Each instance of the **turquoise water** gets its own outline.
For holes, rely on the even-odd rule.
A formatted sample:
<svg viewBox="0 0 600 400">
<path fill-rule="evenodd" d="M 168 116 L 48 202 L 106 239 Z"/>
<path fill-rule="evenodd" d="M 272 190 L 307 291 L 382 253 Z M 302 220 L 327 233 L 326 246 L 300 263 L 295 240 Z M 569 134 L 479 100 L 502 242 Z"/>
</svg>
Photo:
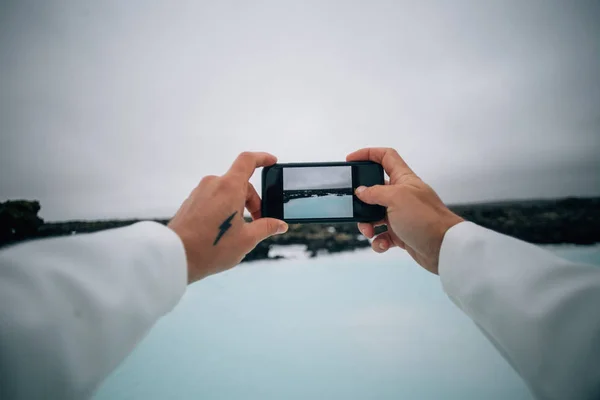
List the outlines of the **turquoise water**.
<svg viewBox="0 0 600 400">
<path fill-rule="evenodd" d="M 284 204 L 284 218 L 312 218 L 353 217 L 353 195 L 347 195 L 341 196 L 333 195 L 321 196 L 293 199 Z"/>
<path fill-rule="evenodd" d="M 469 320 L 445 297 L 438 278 L 418 268 L 402 251 L 391 251 L 382 255 L 363 251 L 313 259 L 254 262 L 192 285 L 176 309 L 160 321 L 133 353 L 109 378 L 98 391 L 95 399 L 439 399 L 531 399 L 526 387 Z M 572 260 L 600 264 L 600 246 L 550 248 L 556 253 Z"/>
</svg>

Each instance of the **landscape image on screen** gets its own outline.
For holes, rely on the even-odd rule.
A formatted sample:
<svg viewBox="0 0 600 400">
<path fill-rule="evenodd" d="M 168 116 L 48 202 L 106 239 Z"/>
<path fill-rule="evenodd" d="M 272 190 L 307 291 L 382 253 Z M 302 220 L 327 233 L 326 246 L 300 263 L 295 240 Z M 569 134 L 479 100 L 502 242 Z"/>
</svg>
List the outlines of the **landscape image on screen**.
<svg viewBox="0 0 600 400">
<path fill-rule="evenodd" d="M 352 171 L 351 166 L 335 166 L 331 167 L 304 167 L 284 168 L 283 173 L 283 217 L 287 219 L 330 218 L 344 218 L 353 216 L 353 204 Z"/>
</svg>

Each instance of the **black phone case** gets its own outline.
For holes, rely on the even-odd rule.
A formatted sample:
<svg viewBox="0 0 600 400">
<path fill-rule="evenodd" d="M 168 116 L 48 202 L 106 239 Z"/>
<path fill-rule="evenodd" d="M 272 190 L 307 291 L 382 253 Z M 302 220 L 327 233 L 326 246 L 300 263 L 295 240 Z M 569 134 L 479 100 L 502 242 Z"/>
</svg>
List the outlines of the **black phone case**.
<svg viewBox="0 0 600 400">
<path fill-rule="evenodd" d="M 266 189 L 265 185 L 266 175 L 271 168 L 276 167 L 308 167 L 331 166 L 364 165 L 378 165 L 381 169 L 383 178 L 383 167 L 379 164 L 369 161 L 352 161 L 350 162 L 319 162 L 297 163 L 283 163 L 263 168 L 261 175 L 261 215 L 265 216 L 266 212 Z M 376 222 L 384 219 L 386 215 L 385 208 L 382 206 L 382 215 L 373 216 L 371 219 L 361 219 L 353 217 L 335 218 L 315 218 L 287 219 L 283 218 L 284 221 L 291 224 L 300 224 L 313 223 L 311 224 L 326 223 L 330 224 L 333 223 L 364 222 Z"/>
</svg>

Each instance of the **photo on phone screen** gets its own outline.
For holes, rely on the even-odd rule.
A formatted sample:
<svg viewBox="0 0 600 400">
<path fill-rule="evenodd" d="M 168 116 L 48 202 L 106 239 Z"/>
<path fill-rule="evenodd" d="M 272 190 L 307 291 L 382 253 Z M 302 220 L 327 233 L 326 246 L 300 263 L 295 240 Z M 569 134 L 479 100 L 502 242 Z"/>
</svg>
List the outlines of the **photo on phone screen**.
<svg viewBox="0 0 600 400">
<path fill-rule="evenodd" d="M 283 169 L 283 218 L 288 219 L 319 218 L 353 218 L 352 166 L 334 166 L 332 167 L 307 167 L 287 168 Z"/>
</svg>

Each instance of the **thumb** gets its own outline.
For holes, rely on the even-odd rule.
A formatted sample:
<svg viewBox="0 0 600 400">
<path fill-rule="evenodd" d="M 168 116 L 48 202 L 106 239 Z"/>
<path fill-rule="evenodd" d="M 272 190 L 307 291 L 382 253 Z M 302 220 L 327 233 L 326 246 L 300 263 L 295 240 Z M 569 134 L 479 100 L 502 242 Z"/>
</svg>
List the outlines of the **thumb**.
<svg viewBox="0 0 600 400">
<path fill-rule="evenodd" d="M 255 243 L 258 243 L 273 235 L 285 233 L 288 229 L 288 225 L 284 221 L 273 218 L 260 218 L 248 224 L 247 223 L 246 228 Z"/>
<path fill-rule="evenodd" d="M 393 197 L 392 194 L 393 187 L 389 185 L 388 186 L 382 185 L 375 185 L 370 187 L 360 186 L 357 188 L 355 192 L 358 198 L 365 203 L 370 204 L 375 204 L 385 206 L 389 206 Z"/>
</svg>

